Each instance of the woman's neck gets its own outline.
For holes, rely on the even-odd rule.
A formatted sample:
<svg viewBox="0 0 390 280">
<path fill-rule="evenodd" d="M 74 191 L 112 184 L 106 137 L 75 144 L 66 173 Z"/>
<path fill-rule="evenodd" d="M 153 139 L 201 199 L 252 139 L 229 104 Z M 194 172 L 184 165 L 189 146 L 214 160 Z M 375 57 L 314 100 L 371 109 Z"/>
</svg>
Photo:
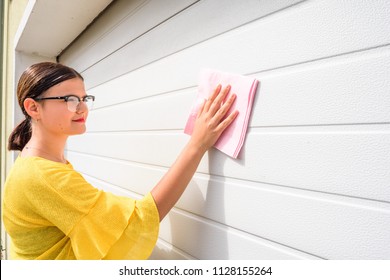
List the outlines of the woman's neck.
<svg viewBox="0 0 390 280">
<path fill-rule="evenodd" d="M 43 138 L 32 135 L 31 139 L 25 146 L 22 152 L 22 156 L 38 156 L 49 160 L 63 163 L 67 162 L 64 156 L 64 150 L 66 142 L 66 139 L 61 139 L 50 137 Z"/>
</svg>

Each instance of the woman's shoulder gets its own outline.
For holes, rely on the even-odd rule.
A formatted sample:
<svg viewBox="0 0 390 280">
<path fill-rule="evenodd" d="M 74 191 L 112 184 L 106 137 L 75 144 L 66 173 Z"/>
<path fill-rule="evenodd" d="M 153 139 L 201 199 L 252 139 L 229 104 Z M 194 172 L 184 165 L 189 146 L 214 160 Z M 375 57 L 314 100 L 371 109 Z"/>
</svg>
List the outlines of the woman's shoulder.
<svg viewBox="0 0 390 280">
<path fill-rule="evenodd" d="M 70 170 L 74 170 L 72 165 L 68 162 L 66 163 L 62 163 L 49 160 L 41 157 L 35 156 L 31 156 L 23 157 L 19 156 L 16 160 L 12 168 L 22 172 L 26 174 L 30 173 L 32 171 L 40 173 L 40 174 L 49 173 L 53 171 L 56 172 L 65 171 L 69 172 Z"/>
<path fill-rule="evenodd" d="M 28 185 L 35 185 L 38 183 L 45 185 L 50 182 L 54 179 L 62 174 L 67 174 L 68 176 L 72 174 L 70 171 L 74 171 L 73 166 L 69 163 L 65 164 L 48 160 L 43 158 L 39 157 L 32 156 L 24 157 L 19 156 L 15 161 L 7 178 L 8 183 L 12 184 L 16 182 L 19 185 L 23 184 Z"/>
<path fill-rule="evenodd" d="M 98 190 L 89 184 L 80 173 L 76 171 L 70 163 L 65 164 L 52 161 L 38 157 L 18 157 L 13 166 L 7 178 L 5 187 L 9 191 L 18 192 L 51 193 L 61 195 L 70 195 L 74 196 L 80 193 L 95 196 L 98 194 Z"/>
</svg>

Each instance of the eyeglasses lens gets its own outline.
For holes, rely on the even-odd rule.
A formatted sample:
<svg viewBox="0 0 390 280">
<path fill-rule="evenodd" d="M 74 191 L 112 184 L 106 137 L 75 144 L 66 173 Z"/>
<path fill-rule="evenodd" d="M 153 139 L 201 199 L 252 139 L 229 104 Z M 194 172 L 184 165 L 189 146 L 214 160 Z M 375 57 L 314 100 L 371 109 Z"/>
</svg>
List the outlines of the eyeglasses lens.
<svg viewBox="0 0 390 280">
<path fill-rule="evenodd" d="M 84 102 L 88 109 L 89 110 L 91 110 L 93 106 L 93 98 L 88 96 L 84 98 L 84 100 L 83 101 L 79 101 L 79 99 L 75 97 L 70 96 L 67 100 L 67 104 L 68 110 L 72 112 L 76 112 L 78 108 L 80 102 Z"/>
</svg>

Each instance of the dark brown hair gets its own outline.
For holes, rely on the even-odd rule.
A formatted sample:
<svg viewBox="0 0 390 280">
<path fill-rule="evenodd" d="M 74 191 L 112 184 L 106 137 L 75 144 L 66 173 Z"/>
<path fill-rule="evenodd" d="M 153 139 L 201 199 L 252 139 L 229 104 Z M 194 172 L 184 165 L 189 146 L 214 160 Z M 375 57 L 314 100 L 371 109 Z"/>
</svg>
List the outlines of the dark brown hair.
<svg viewBox="0 0 390 280">
<path fill-rule="evenodd" d="M 30 98 L 34 99 L 38 97 L 53 86 L 67 80 L 74 78 L 79 78 L 83 80 L 83 77 L 74 69 L 59 63 L 47 62 L 42 62 L 30 66 L 24 71 L 19 80 L 17 90 L 17 96 L 19 105 L 26 118 L 14 129 L 9 138 L 8 143 L 8 150 L 17 150 L 21 151 L 30 139 L 32 134 L 31 125 L 31 118 L 26 111 L 23 104 L 26 98 Z"/>
</svg>

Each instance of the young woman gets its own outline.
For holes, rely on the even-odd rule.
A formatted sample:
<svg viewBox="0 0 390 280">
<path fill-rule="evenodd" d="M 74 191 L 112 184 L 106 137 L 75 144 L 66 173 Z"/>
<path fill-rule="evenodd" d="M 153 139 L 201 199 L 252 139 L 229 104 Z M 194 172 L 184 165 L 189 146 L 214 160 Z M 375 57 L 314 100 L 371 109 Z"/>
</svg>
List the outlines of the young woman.
<svg viewBox="0 0 390 280">
<path fill-rule="evenodd" d="M 235 118 L 239 112 L 227 114 L 235 98 L 235 94 L 228 97 L 230 86 L 222 89 L 220 84 L 204 104 L 199 112 L 192 136 L 174 164 L 156 186 L 141 200 L 118 196 L 94 188 L 80 175 L 64 157 L 64 149 L 68 136 L 85 133 L 89 107 L 96 97 L 86 94 L 82 76 L 72 68 L 56 63 L 45 62 L 32 65 L 23 73 L 18 83 L 17 94 L 19 104 L 25 117 L 24 121 L 15 128 L 9 139 L 9 150 L 21 151 L 6 180 L 3 202 L 3 221 L 12 243 L 10 256 L 15 259 L 147 259 L 153 250 L 158 236 L 159 224 L 181 196 L 196 170 L 203 156 Z"/>
</svg>

